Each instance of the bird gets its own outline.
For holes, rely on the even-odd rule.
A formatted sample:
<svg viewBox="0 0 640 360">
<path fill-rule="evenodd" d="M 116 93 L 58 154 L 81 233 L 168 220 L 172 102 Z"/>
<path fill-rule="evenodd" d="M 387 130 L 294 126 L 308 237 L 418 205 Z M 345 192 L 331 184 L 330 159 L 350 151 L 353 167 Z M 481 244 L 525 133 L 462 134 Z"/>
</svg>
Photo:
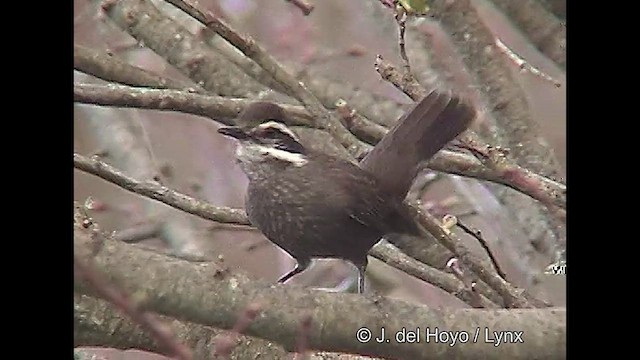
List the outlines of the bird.
<svg viewBox="0 0 640 360">
<path fill-rule="evenodd" d="M 364 293 L 368 251 L 385 236 L 395 234 L 419 236 L 424 232 L 413 218 L 398 189 L 389 187 L 373 173 L 362 168 L 358 164 L 305 147 L 293 131 L 285 125 L 287 115 L 279 105 L 263 101 L 251 103 L 235 121 L 242 126 L 220 127 L 217 132 L 238 141 L 235 153 L 237 162 L 249 181 L 245 202 L 245 208 L 250 222 L 272 242 L 296 260 L 296 266 L 279 278 L 278 283 L 284 283 L 308 268 L 314 258 L 338 258 L 352 263 L 358 270 L 358 293 Z M 425 152 L 434 153 L 467 128 L 473 119 L 473 111 L 458 111 L 464 116 L 453 118 L 443 110 L 446 106 L 437 111 L 429 110 L 429 102 L 433 103 L 432 93 L 420 102 L 400 120 L 409 123 L 420 122 L 433 130 L 418 141 L 428 141 Z M 437 98 L 445 97 L 447 104 L 453 99 L 462 107 L 468 106 L 447 94 L 434 93 Z M 446 130 L 438 134 L 438 126 Z"/>
</svg>

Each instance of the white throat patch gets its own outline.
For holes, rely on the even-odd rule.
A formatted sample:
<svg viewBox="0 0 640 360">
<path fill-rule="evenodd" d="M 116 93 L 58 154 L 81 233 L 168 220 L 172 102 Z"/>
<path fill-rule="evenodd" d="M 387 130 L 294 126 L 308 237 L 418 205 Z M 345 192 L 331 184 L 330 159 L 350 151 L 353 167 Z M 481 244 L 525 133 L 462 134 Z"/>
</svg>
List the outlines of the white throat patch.
<svg viewBox="0 0 640 360">
<path fill-rule="evenodd" d="M 242 161 L 246 160 L 250 162 L 257 161 L 262 161 L 266 157 L 270 157 L 291 163 L 293 166 L 300 167 L 308 163 L 307 158 L 302 154 L 289 152 L 287 151 L 261 145 L 255 144 L 240 144 L 236 150 L 236 157 Z"/>
</svg>

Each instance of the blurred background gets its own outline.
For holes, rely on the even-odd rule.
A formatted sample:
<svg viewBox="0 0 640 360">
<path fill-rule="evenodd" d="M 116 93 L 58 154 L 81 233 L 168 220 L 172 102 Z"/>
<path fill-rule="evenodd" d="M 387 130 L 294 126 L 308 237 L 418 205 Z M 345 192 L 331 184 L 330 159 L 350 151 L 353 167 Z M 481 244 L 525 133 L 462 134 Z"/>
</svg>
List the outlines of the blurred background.
<svg viewBox="0 0 640 360">
<path fill-rule="evenodd" d="M 372 0 L 347 1 L 335 0 L 314 1 L 315 9 L 308 17 L 289 2 L 281 0 L 223 0 L 219 1 L 199 1 L 199 5 L 221 16 L 238 29 L 251 35 L 266 49 L 293 72 L 327 80 L 344 89 L 362 89 L 407 108 L 413 101 L 380 78 L 372 66 L 377 53 L 400 67 L 396 24 L 391 11 Z M 247 179 L 234 162 L 234 142 L 215 133 L 220 124 L 205 118 L 181 113 L 75 104 L 74 123 L 74 151 L 84 155 L 101 154 L 107 162 L 136 178 L 148 177 L 149 171 L 135 155 L 137 151 L 145 151 L 167 186 L 213 204 L 243 208 Z M 145 230 L 161 219 L 175 221 L 175 226 L 164 231 L 163 238 L 154 235 L 142 241 L 139 245 L 222 260 L 231 268 L 242 270 L 257 278 L 273 281 L 293 267 L 295 262 L 268 241 L 257 230 L 209 222 L 132 194 L 100 179 L 76 170 L 74 174 L 74 200 L 84 204 L 89 197 L 94 209 L 92 215 L 103 230 L 112 231 L 124 237 Z M 457 215 L 468 224 L 480 230 L 512 282 L 559 306 L 565 305 L 565 277 L 541 275 L 543 268 L 554 260 L 547 249 L 536 249 L 510 211 L 502 206 L 484 182 L 440 174 L 422 174 L 422 182 L 429 180 L 429 186 L 418 194 L 425 207 L 441 216 L 447 213 Z M 521 72 L 517 64 L 505 57 L 526 97 L 540 132 L 553 149 L 563 171 L 566 165 L 565 138 L 566 129 L 564 71 L 540 53 L 490 1 L 472 1 L 484 22 L 499 39 L 529 63 L 562 83 L 559 88 L 528 72 Z M 189 81 L 182 73 L 160 56 L 116 26 L 100 9 L 100 1 L 75 0 L 74 5 L 74 43 L 94 49 L 106 50 L 129 63 L 167 77 Z M 377 291 L 388 296 L 438 307 L 462 307 L 467 306 L 451 295 L 370 258 L 368 273 L 369 284 Z M 294 278 L 290 283 L 307 286 L 334 286 L 355 275 L 353 267 L 336 260 L 322 260 L 310 270 Z M 418 66 L 422 60 L 415 41 L 426 41 L 420 27 L 429 28 L 431 20 L 427 17 L 408 28 L 407 43 L 410 60 Z M 164 13 L 196 36 L 200 36 L 200 26 L 166 3 L 152 2 Z M 104 84 L 102 80 L 74 71 L 74 82 Z M 421 73 L 416 75 L 426 87 L 437 85 L 440 80 Z M 473 238 L 460 234 L 473 250 L 482 253 L 482 249 Z M 261 91 L 255 98 L 272 98 L 273 94 Z M 525 253 L 528 260 L 525 265 L 516 253 Z"/>
</svg>

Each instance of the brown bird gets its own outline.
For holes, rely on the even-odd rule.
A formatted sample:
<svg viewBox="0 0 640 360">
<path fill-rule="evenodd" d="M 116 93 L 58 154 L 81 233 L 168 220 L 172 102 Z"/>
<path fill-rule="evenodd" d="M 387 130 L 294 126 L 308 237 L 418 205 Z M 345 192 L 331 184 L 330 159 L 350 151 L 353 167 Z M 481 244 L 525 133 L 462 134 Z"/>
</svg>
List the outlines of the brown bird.
<svg viewBox="0 0 640 360">
<path fill-rule="evenodd" d="M 249 106 L 238 118 L 238 123 L 246 126 L 219 128 L 219 133 L 239 140 L 236 156 L 249 181 L 246 208 L 250 221 L 270 240 L 296 259 L 297 266 L 278 280 L 282 283 L 309 267 L 312 258 L 337 258 L 349 261 L 358 268 L 358 292 L 363 293 L 368 250 L 386 235 L 401 234 L 420 236 L 422 231 L 413 219 L 403 201 L 402 184 L 385 188 L 385 181 L 358 166 L 343 159 L 312 151 L 301 144 L 297 136 L 282 123 L 287 116 L 277 104 L 258 102 Z M 416 105 L 401 121 L 420 134 L 426 129 L 431 129 L 419 139 L 422 144 L 415 145 L 420 151 L 412 150 L 409 161 L 415 161 L 420 153 L 428 153 L 429 157 L 467 128 L 475 116 L 468 106 L 447 94 L 432 93 Z M 375 147 L 370 155 L 384 157 L 385 148 L 380 155 Z M 405 173 L 414 175 L 417 162 Z"/>
</svg>

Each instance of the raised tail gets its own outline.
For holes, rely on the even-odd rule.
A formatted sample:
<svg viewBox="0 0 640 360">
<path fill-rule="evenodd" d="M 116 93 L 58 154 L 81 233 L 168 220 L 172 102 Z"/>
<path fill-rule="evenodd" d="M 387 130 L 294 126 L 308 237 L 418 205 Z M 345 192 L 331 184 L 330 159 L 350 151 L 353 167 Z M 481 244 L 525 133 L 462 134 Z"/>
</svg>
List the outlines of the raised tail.
<svg viewBox="0 0 640 360">
<path fill-rule="evenodd" d="M 474 108 L 448 91 L 444 92 L 432 91 L 401 118 L 389 132 L 360 163 L 361 167 L 377 177 L 385 189 L 402 199 L 406 196 L 419 168 L 420 163 L 429 159 L 448 143 L 468 128 L 476 116 Z"/>
</svg>

